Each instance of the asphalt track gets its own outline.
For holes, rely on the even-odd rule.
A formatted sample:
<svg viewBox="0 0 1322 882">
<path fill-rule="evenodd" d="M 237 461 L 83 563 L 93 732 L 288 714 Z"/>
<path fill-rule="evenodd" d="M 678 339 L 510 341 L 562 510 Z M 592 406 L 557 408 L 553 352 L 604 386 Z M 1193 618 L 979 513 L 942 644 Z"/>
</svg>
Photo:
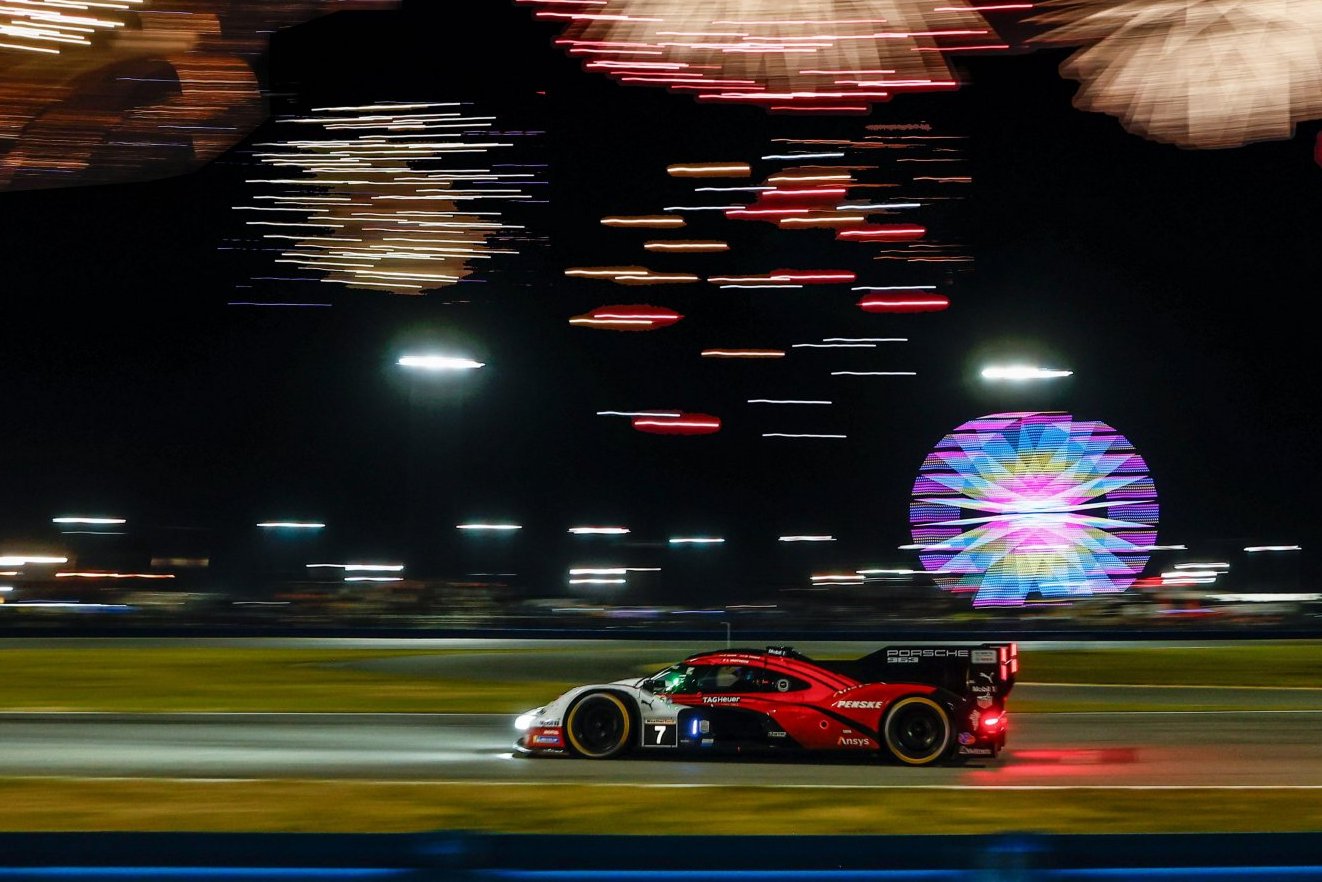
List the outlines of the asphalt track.
<svg viewBox="0 0 1322 882">
<path fill-rule="evenodd" d="M 1301 711 L 1264 708 L 1250 711 L 1041 714 L 1014 714 L 1011 747 L 1001 759 L 952 767 L 909 769 L 867 758 L 641 757 L 609 761 L 514 757 L 509 749 L 514 735 L 510 716 L 482 714 L 427 715 L 329 714 L 0 714 L 0 776 L 240 779 L 337 779 L 472 782 L 509 785 L 560 782 L 657 786 L 714 785 L 884 787 L 1233 787 L 1322 788 L 1322 709 Z"/>
<path fill-rule="evenodd" d="M 0 777 L 57 776 L 105 778 L 320 779 L 474 782 L 505 786 L 559 782 L 645 786 L 1036 787 L 1265 787 L 1322 789 L 1322 689 L 1057 685 L 1023 682 L 1011 698 L 1010 748 L 1001 759 L 951 767 L 909 769 L 865 757 L 642 756 L 603 762 L 555 758 L 525 759 L 512 755 L 512 716 L 485 714 L 172 714 L 0 713 Z M 192 640 L 189 645 L 380 649 L 440 648 L 478 650 L 467 654 L 365 659 L 346 663 L 349 667 L 411 676 L 500 681 L 526 677 L 532 659 L 539 672 L 585 683 L 632 675 L 704 647 L 670 642 L 506 640 L 293 640 Z M 1042 714 L 1015 712 L 1014 701 L 1029 698 L 1132 710 Z M 800 647 L 814 655 L 846 657 L 876 647 L 849 643 L 813 644 Z M 36 640 L 23 643 L 30 647 L 89 646 L 99 641 Z M 1088 644 L 1036 644 L 1032 652 L 1084 648 Z M 177 640 L 141 640 L 133 645 L 180 645 Z M 1237 710 L 1203 711 L 1209 706 L 1231 706 Z"/>
</svg>

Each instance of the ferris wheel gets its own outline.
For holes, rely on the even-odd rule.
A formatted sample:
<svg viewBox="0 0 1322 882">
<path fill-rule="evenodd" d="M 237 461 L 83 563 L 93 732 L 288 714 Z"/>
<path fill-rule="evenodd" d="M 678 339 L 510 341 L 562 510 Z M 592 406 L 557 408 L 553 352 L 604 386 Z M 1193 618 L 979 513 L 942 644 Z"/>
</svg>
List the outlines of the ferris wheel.
<svg viewBox="0 0 1322 882">
<path fill-rule="evenodd" d="M 925 460 L 914 483 L 910 514 L 913 539 L 924 567 L 945 590 L 972 593 L 974 607 L 1018 606 L 1037 599 L 1058 600 L 1125 591 L 1143 570 L 1156 539 L 1159 508 L 1155 488 L 1146 463 L 1125 437 L 1104 422 L 1078 420 L 1062 412 L 996 413 L 965 423 L 941 440 Z"/>
</svg>

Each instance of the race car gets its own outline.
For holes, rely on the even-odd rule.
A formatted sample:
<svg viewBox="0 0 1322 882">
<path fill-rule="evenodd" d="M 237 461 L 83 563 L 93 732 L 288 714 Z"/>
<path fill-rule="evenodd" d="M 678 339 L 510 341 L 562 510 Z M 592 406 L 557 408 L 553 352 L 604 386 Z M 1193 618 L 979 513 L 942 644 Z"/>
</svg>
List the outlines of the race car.
<svg viewBox="0 0 1322 882">
<path fill-rule="evenodd" d="M 592 759 L 615 758 L 634 751 L 654 754 L 708 749 L 844 751 L 887 755 L 906 765 L 921 766 L 970 756 L 996 757 L 1006 743 L 1008 720 L 1005 704 L 1018 672 L 1018 647 L 1012 643 L 887 646 L 852 661 L 817 661 L 782 645 L 758 649 L 724 649 L 695 654 L 650 676 L 575 687 L 548 704 L 518 716 L 516 750 L 526 755 L 561 754 Z"/>
</svg>

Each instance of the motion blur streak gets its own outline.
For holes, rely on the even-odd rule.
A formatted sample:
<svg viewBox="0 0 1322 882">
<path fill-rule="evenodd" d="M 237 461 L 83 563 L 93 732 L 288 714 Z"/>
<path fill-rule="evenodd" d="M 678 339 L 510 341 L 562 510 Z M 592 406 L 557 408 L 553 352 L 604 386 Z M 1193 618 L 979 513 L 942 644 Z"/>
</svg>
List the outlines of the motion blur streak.
<svg viewBox="0 0 1322 882">
<path fill-rule="evenodd" d="M 623 83 L 654 86 L 695 94 L 700 100 L 759 105 L 773 111 L 860 113 L 898 93 L 952 90 L 958 85 L 943 51 L 1004 48 L 980 13 L 964 0 L 955 0 L 940 7 L 923 0 L 666 0 L 611 0 L 589 4 L 551 0 L 517 0 L 533 7 L 538 18 L 566 22 L 564 36 L 556 41 L 589 70 L 604 73 Z"/>
<path fill-rule="evenodd" d="M 238 3 L 228 0 L 17 0 L 0 5 L 0 189 L 29 189 L 145 180 L 183 173 L 215 159 L 251 132 L 267 115 L 257 71 L 272 32 L 339 9 L 391 9 L 398 0 L 264 0 L 260 3 Z"/>
<path fill-rule="evenodd" d="M 473 272 L 473 262 L 513 252 L 489 246 L 491 241 L 518 241 L 522 227 L 504 222 L 501 209 L 506 202 L 531 200 L 528 190 L 534 176 L 527 166 L 480 166 L 467 156 L 515 146 L 493 131 L 494 117 L 471 115 L 455 103 L 404 104 L 380 103 L 365 106 L 318 108 L 309 115 L 282 118 L 289 140 L 258 145 L 255 159 L 267 174 L 248 182 L 277 190 L 254 197 L 253 203 L 236 207 L 256 216 L 246 223 L 261 229 L 263 239 L 278 246 L 276 263 L 297 265 L 306 280 L 401 294 L 419 294 L 459 282 Z"/>
<path fill-rule="evenodd" d="M 1061 65 L 1061 74 L 1083 83 L 1073 101 L 1078 108 L 1118 116 L 1127 130 L 1143 137 L 1188 148 L 1233 148 L 1253 141 L 1290 139 L 1298 122 L 1322 118 L 1322 5 L 1314 0 L 1046 0 L 1035 22 L 1051 27 L 1035 41 L 1048 46 L 1085 46 Z"/>
</svg>

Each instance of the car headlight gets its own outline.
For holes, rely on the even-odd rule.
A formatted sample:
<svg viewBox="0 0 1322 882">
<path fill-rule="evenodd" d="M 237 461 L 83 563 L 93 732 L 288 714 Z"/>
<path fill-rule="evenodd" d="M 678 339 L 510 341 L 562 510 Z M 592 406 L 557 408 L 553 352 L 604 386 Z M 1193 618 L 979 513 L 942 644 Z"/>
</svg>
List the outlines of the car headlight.
<svg viewBox="0 0 1322 882">
<path fill-rule="evenodd" d="M 514 726 L 518 731 L 525 731 L 530 728 L 535 719 L 542 713 L 543 708 L 537 708 L 518 716 L 515 721 Z"/>
</svg>

